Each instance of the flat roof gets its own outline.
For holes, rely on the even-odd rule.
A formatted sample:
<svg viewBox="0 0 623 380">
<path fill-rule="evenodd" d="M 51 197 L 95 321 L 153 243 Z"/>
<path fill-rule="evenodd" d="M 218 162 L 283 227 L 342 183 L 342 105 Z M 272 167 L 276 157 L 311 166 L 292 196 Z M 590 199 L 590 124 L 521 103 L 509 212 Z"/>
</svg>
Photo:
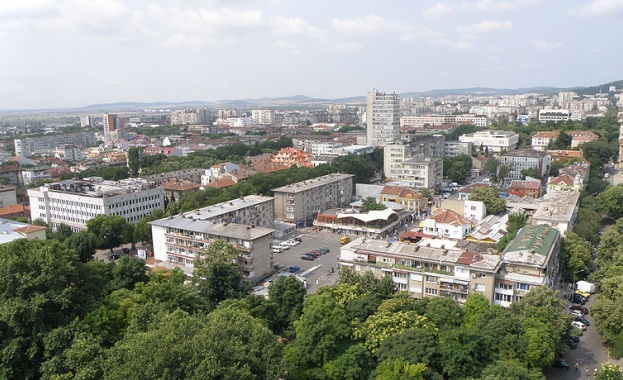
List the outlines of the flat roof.
<svg viewBox="0 0 623 380">
<path fill-rule="evenodd" d="M 533 219 L 538 220 L 542 220 L 564 222 L 570 222 L 574 215 L 574 212 L 579 199 L 580 193 L 576 191 L 553 190 L 544 197 L 544 200 L 533 215 Z"/>
<path fill-rule="evenodd" d="M 215 223 L 205 220 L 190 219 L 179 217 L 172 217 L 158 220 L 150 223 L 150 224 L 164 227 L 173 228 L 186 231 L 191 231 L 201 233 L 205 233 L 220 236 L 250 241 L 273 233 L 277 230 L 266 228 L 249 226 L 240 224 L 230 223 Z"/>
<path fill-rule="evenodd" d="M 336 181 L 351 178 L 355 176 L 351 174 L 334 173 L 323 176 L 304 181 L 299 182 L 277 188 L 271 190 L 274 192 L 281 192 L 296 193 L 308 190 L 328 184 Z"/>
<path fill-rule="evenodd" d="M 532 225 L 527 225 L 518 232 L 516 238 L 508 245 L 503 254 L 504 260 L 542 266 L 546 263 L 549 258 L 548 256 L 553 245 L 555 244 L 559 234 L 558 230 L 553 227 L 545 225 L 534 226 Z"/>
</svg>

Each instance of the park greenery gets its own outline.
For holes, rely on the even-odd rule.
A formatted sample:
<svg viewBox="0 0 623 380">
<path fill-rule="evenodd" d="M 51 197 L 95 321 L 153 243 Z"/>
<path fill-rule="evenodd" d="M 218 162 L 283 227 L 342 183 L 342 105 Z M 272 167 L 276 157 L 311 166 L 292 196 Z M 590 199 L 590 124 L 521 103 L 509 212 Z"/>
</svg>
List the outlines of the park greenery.
<svg viewBox="0 0 623 380">
<path fill-rule="evenodd" d="M 487 186 L 482 187 L 477 187 L 472 190 L 469 200 L 474 201 L 479 201 L 483 202 L 486 208 L 488 214 L 496 215 L 501 213 L 506 210 L 506 204 L 504 200 L 500 195 L 497 190 L 493 187 Z"/>
</svg>

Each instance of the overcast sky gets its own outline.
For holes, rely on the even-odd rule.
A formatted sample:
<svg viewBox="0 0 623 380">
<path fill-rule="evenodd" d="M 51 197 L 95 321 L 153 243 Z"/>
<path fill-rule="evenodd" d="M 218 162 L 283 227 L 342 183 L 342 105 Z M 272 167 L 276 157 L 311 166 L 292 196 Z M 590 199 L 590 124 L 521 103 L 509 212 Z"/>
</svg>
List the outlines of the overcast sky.
<svg viewBox="0 0 623 380">
<path fill-rule="evenodd" d="M 622 79 L 623 0 L 474 0 L 468 1 L 358 0 L 0 0 L 0 109 L 79 107 L 90 104 L 126 101 L 144 102 L 236 99 L 304 95 L 321 98 L 334 98 L 363 95 L 373 87 L 389 93 L 480 86 L 500 88 L 515 88 L 544 85 L 562 87 L 599 84 Z"/>
</svg>

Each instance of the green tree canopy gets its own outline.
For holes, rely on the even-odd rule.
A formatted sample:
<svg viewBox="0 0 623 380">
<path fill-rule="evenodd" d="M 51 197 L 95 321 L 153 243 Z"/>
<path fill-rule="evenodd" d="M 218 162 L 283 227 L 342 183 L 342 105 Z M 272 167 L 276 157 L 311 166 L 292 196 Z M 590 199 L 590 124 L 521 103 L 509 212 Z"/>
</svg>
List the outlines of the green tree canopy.
<svg viewBox="0 0 623 380">
<path fill-rule="evenodd" d="M 131 241 L 133 234 L 133 229 L 122 216 L 114 215 L 99 215 L 87 222 L 87 230 L 95 235 L 99 240 L 100 248 L 106 249 L 110 249 L 111 253 L 113 252 L 113 248 L 117 247 L 127 240 Z"/>
<path fill-rule="evenodd" d="M 597 195 L 597 201 L 601 212 L 608 214 L 611 218 L 616 219 L 623 217 L 623 185 L 621 184 L 615 186 L 611 186 L 607 187 L 604 191 Z"/>
<path fill-rule="evenodd" d="M 469 199 L 473 201 L 481 201 L 485 204 L 488 214 L 500 214 L 506 209 L 506 205 L 504 200 L 499 194 L 495 188 L 487 186 L 488 187 L 478 187 L 474 189 L 471 194 Z"/>
<path fill-rule="evenodd" d="M 88 231 L 82 231 L 73 234 L 66 239 L 65 243 L 67 247 L 75 251 L 78 256 L 82 262 L 86 262 L 92 260 L 97 248 L 99 244 L 98 238 L 92 233 Z"/>
</svg>

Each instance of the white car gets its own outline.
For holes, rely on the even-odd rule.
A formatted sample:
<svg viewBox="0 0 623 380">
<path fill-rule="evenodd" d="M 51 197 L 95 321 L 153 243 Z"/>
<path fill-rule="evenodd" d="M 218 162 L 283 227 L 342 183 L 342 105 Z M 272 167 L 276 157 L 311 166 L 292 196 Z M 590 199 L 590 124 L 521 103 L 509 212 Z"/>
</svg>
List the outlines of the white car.
<svg viewBox="0 0 623 380">
<path fill-rule="evenodd" d="M 584 317 L 583 313 L 578 310 L 571 310 L 569 313 L 572 315 L 580 317 Z"/>
<path fill-rule="evenodd" d="M 290 248 L 290 245 L 285 242 L 280 243 L 277 247 L 278 247 L 283 250 L 286 250 Z"/>
<path fill-rule="evenodd" d="M 581 329 L 583 331 L 585 331 L 587 329 L 586 325 L 578 321 L 573 321 L 572 323 L 571 321 L 571 326 L 574 327 Z"/>
<path fill-rule="evenodd" d="M 277 246 L 272 248 L 273 253 L 281 253 L 283 250 L 279 247 Z"/>
<path fill-rule="evenodd" d="M 298 241 L 291 239 L 288 240 L 283 243 L 287 244 L 292 247 L 296 246 L 300 243 Z"/>
</svg>

